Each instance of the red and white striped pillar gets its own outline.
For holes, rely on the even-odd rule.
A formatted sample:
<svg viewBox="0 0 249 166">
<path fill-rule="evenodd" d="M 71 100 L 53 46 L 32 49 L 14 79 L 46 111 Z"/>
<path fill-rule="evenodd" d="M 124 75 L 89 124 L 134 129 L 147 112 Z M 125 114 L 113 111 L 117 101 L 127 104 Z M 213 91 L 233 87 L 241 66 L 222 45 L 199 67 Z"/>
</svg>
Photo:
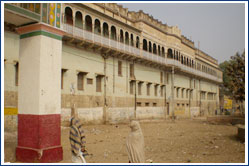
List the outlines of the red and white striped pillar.
<svg viewBox="0 0 249 166">
<path fill-rule="evenodd" d="M 62 41 L 63 31 L 47 24 L 38 23 L 18 28 L 17 30 L 20 35 L 19 72 L 20 70 L 18 93 L 18 144 L 16 150 L 16 157 L 18 161 L 27 162 L 57 162 L 62 160 L 63 156 L 63 152 L 61 144 L 61 129 L 60 125 L 61 115 L 61 81 L 60 83 L 61 69 Z"/>
</svg>

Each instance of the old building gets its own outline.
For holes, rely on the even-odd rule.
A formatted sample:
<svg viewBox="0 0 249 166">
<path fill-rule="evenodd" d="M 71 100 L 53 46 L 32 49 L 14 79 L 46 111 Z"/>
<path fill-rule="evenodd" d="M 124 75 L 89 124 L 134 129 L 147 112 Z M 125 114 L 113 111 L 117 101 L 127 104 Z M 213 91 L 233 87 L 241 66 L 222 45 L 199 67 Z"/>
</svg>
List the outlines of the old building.
<svg viewBox="0 0 249 166">
<path fill-rule="evenodd" d="M 57 4 L 53 3 L 47 4 L 21 4 L 13 3 L 4 5 L 4 95 L 5 123 L 15 127 L 18 113 L 18 134 L 28 126 L 23 124 L 30 120 L 28 116 L 38 117 L 38 123 L 42 125 L 44 121 L 39 119 L 54 120 L 49 126 L 57 126 L 52 129 L 57 132 L 61 118 L 62 123 L 68 123 L 70 116 L 70 108 L 73 102 L 78 109 L 81 120 L 87 123 L 101 123 L 105 122 L 112 123 L 124 122 L 132 118 L 143 119 L 163 119 L 171 116 L 186 117 L 213 115 L 219 107 L 219 85 L 222 81 L 222 73 L 218 67 L 218 61 L 194 46 L 194 42 L 182 35 L 180 29 L 176 26 L 170 26 L 159 21 L 142 11 L 136 12 L 129 11 L 121 6 L 113 3 L 101 4 L 80 3 L 74 4 Z M 25 146 L 21 135 L 18 139 L 19 146 Z M 17 154 L 19 150 L 23 152 L 23 148 L 17 148 Z M 19 155 L 20 160 L 25 157 Z M 44 161 L 50 161 L 47 157 Z M 34 124 L 35 120 L 29 123 Z"/>
</svg>

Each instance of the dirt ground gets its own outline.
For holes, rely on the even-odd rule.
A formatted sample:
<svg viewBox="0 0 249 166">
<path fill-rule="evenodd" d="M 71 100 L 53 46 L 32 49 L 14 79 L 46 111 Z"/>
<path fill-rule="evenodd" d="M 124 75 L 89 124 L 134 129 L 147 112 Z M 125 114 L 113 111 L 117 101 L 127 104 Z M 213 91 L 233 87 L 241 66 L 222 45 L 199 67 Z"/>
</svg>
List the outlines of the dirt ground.
<svg viewBox="0 0 249 166">
<path fill-rule="evenodd" d="M 145 138 L 145 150 L 147 162 L 150 160 L 154 163 L 245 163 L 245 144 L 237 140 L 237 127 L 230 125 L 222 125 L 208 124 L 205 120 L 197 119 L 184 119 L 173 122 L 168 120 L 157 122 L 140 122 L 141 127 Z M 127 124 L 119 124 L 117 125 L 91 125 L 85 126 L 86 140 L 86 148 L 91 155 L 87 156 L 86 159 L 88 163 L 128 163 L 128 157 L 125 145 L 125 141 L 130 129 Z M 4 148 L 5 156 L 5 162 L 15 162 L 16 132 L 5 132 Z M 71 163 L 71 154 L 68 136 L 69 136 L 69 127 L 62 127 L 62 138 L 61 138 L 63 149 L 63 159 L 62 163 Z"/>
</svg>

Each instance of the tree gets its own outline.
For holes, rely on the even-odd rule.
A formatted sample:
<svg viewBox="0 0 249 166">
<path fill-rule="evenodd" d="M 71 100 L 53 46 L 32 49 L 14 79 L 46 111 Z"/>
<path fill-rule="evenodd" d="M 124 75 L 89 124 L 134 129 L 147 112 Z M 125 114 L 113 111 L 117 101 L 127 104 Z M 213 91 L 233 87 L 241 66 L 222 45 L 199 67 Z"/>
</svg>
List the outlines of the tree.
<svg viewBox="0 0 249 166">
<path fill-rule="evenodd" d="M 235 100 L 239 102 L 243 102 L 245 99 L 245 52 L 244 52 L 241 54 L 237 53 L 233 56 L 232 56 L 230 60 L 224 62 L 219 65 L 221 69 L 223 72 L 223 84 L 221 87 L 221 93 L 222 93 L 231 97 Z"/>
</svg>

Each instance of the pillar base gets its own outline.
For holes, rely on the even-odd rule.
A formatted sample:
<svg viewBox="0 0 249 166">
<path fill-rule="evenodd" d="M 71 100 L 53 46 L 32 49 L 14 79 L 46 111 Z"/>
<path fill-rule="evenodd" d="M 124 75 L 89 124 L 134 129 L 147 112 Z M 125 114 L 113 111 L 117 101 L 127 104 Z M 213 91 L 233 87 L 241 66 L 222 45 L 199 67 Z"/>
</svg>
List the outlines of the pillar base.
<svg viewBox="0 0 249 166">
<path fill-rule="evenodd" d="M 63 153 L 62 146 L 58 146 L 54 147 L 41 149 L 37 149 L 22 147 L 17 147 L 16 150 L 16 160 L 21 162 L 44 163 L 58 162 L 62 160 L 63 158 Z"/>
</svg>

